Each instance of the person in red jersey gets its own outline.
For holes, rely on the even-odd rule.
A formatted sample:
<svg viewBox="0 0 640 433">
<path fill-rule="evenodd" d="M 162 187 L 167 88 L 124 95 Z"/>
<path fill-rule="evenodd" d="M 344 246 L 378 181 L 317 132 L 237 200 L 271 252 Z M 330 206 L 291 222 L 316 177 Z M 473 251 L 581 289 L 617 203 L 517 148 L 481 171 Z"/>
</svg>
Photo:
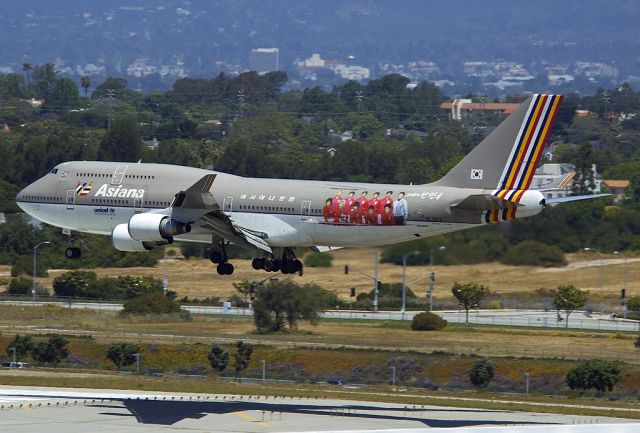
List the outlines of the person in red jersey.
<svg viewBox="0 0 640 433">
<path fill-rule="evenodd" d="M 366 215 L 366 223 L 370 225 L 377 225 L 378 223 L 378 216 L 375 211 L 375 207 L 371 204 L 368 208 Z"/>
<path fill-rule="evenodd" d="M 360 198 L 356 199 L 359 204 L 358 208 L 359 210 L 359 215 L 360 223 L 366 223 L 366 214 L 368 207 L 369 200 L 367 198 L 368 191 L 363 191 L 361 194 Z"/>
<path fill-rule="evenodd" d="M 352 224 L 360 224 L 362 220 L 360 215 L 359 208 L 359 203 L 358 201 L 354 201 L 351 208 L 350 207 L 348 218 L 348 222 Z"/>
<path fill-rule="evenodd" d="M 342 190 L 338 190 L 332 200 L 332 206 L 333 212 L 334 214 L 339 211 L 339 205 L 342 200 L 343 202 L 342 194 Z M 333 222 L 337 222 L 339 221 L 335 221 Z"/>
<path fill-rule="evenodd" d="M 385 225 L 386 226 L 391 225 L 395 225 L 395 218 L 392 211 L 392 205 L 388 204 L 384 206 L 384 210 L 380 217 L 381 219 L 381 225 Z"/>
<path fill-rule="evenodd" d="M 381 214 L 380 213 L 378 209 L 378 206 L 380 201 L 379 197 L 380 193 L 378 192 L 374 192 L 371 200 L 369 200 L 368 206 L 373 206 L 374 208 L 374 213 L 377 215 Z"/>
<path fill-rule="evenodd" d="M 350 213 L 352 207 L 356 200 L 354 196 L 355 196 L 355 192 L 351 191 L 345 200 L 345 211 L 348 213 Z"/>
<path fill-rule="evenodd" d="M 325 202 L 325 205 L 322 210 L 323 218 L 325 222 L 329 222 L 332 218 L 332 198 L 327 198 Z"/>
<path fill-rule="evenodd" d="M 389 205 L 393 210 L 393 206 L 392 191 L 387 191 L 385 195 L 382 199 L 379 200 L 377 207 L 378 212 L 380 215 L 384 214 L 385 210 L 384 210 L 387 205 Z"/>
</svg>

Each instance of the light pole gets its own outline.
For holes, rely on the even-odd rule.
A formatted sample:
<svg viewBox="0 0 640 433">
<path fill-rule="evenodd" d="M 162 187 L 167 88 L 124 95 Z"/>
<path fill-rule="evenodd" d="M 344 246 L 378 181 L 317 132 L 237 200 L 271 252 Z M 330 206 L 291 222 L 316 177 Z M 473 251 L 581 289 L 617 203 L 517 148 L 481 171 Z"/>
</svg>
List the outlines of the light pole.
<svg viewBox="0 0 640 433">
<path fill-rule="evenodd" d="M 262 368 L 262 381 L 265 382 L 266 380 L 266 360 L 261 360 Z"/>
<path fill-rule="evenodd" d="M 136 359 L 136 373 L 139 374 L 140 372 L 140 364 L 141 354 L 139 353 L 134 353 L 133 355 Z"/>
<path fill-rule="evenodd" d="M 35 305 L 36 297 L 36 271 L 37 253 L 37 249 L 41 246 L 50 244 L 50 242 L 48 241 L 44 241 L 39 243 L 34 247 L 33 258 L 33 271 L 32 292 L 32 301 L 33 305 Z"/>
<path fill-rule="evenodd" d="M 529 395 L 529 389 L 530 373 L 526 372 L 525 374 L 524 372 L 525 380 L 525 394 Z"/>
<path fill-rule="evenodd" d="M 429 278 L 428 295 L 428 311 L 433 311 L 433 292 L 435 280 L 434 261 L 433 255 L 434 249 L 432 246 L 430 249 L 430 267 L 431 269 Z M 441 246 L 436 249 L 443 252 L 446 248 L 445 246 Z"/>
<path fill-rule="evenodd" d="M 391 366 L 392 372 L 392 385 L 395 386 L 396 384 L 396 368 L 395 366 Z"/>
<path fill-rule="evenodd" d="M 376 249 L 374 257 L 374 276 L 351 268 L 351 270 L 359 274 L 367 277 L 372 279 L 374 283 L 374 287 L 373 291 L 374 293 L 374 297 L 373 304 L 374 312 L 378 312 L 378 299 L 379 295 L 378 282 L 379 282 L 378 277 L 378 273 L 379 253 Z M 344 265 L 344 271 L 345 275 L 349 274 L 350 268 L 349 265 Z"/>
<path fill-rule="evenodd" d="M 402 321 L 405 319 L 406 303 L 406 261 L 407 257 L 411 256 L 420 255 L 419 251 L 414 250 L 410 252 L 403 255 L 402 258 L 402 264 L 403 268 L 402 275 L 402 299 L 401 316 Z"/>
<path fill-rule="evenodd" d="M 623 314 L 623 318 L 626 319 L 627 317 L 627 307 L 626 303 L 627 285 L 628 278 L 627 269 L 627 257 L 628 256 L 624 255 L 624 284 L 621 299 L 622 297 Z M 614 251 L 613 254 L 620 254 L 620 252 L 618 251 Z"/>
<path fill-rule="evenodd" d="M 16 364 L 16 349 L 15 347 L 11 347 L 7 349 L 13 352 L 13 365 L 15 368 Z"/>
<path fill-rule="evenodd" d="M 594 248 L 586 247 L 585 246 L 584 251 L 588 252 L 592 251 L 597 253 L 599 255 L 600 261 L 599 267 L 600 281 L 600 295 L 602 295 L 603 291 L 604 280 L 602 267 L 603 267 L 603 258 L 602 260 L 603 255 L 600 251 Z"/>
</svg>

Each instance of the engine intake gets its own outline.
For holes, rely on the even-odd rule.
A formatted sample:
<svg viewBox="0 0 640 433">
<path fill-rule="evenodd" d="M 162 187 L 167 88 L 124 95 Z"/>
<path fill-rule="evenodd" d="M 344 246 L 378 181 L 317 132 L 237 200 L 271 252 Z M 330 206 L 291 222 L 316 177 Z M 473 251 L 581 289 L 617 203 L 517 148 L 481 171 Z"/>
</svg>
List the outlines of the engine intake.
<svg viewBox="0 0 640 433">
<path fill-rule="evenodd" d="M 192 230 L 190 224 L 176 221 L 165 215 L 149 213 L 143 213 L 132 216 L 128 224 L 128 232 L 131 238 L 143 242 L 151 242 L 172 241 L 174 236 L 188 233 Z"/>
</svg>

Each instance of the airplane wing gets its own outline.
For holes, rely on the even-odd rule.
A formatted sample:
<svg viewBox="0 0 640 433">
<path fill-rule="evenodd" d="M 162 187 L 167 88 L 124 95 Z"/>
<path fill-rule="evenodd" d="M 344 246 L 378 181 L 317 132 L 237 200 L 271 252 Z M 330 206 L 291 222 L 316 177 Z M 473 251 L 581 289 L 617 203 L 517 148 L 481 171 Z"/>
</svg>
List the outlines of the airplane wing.
<svg viewBox="0 0 640 433">
<path fill-rule="evenodd" d="M 204 176 L 197 182 L 186 190 L 177 193 L 169 209 L 172 217 L 179 221 L 186 222 L 212 232 L 212 235 L 216 235 L 235 244 L 250 250 L 258 249 L 271 253 L 271 249 L 264 239 L 266 234 L 240 226 L 224 213 L 212 194 L 211 190 L 217 174 L 210 174 Z"/>
<path fill-rule="evenodd" d="M 555 206 L 559 204 L 564 203 L 575 201 L 584 200 L 594 199 L 604 197 L 612 196 L 612 194 L 606 193 L 600 194 L 581 195 L 561 197 L 546 199 L 545 204 L 549 206 Z"/>
</svg>

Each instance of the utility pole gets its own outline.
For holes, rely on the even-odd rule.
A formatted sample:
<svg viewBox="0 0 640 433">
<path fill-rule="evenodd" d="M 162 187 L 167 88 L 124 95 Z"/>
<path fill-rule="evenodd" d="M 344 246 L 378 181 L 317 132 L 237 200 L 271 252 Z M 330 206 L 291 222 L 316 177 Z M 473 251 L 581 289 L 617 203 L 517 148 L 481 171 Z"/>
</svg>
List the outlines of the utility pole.
<svg viewBox="0 0 640 433">
<path fill-rule="evenodd" d="M 356 95 L 355 97 L 357 101 L 357 110 L 360 115 L 361 111 L 361 107 L 363 96 L 363 92 L 359 90 L 360 91 L 356 91 Z"/>
<path fill-rule="evenodd" d="M 107 91 L 108 103 L 109 107 L 108 116 L 108 131 L 110 131 L 110 129 L 112 118 L 112 108 L 114 96 L 114 92 L 112 89 L 108 89 Z"/>
</svg>

